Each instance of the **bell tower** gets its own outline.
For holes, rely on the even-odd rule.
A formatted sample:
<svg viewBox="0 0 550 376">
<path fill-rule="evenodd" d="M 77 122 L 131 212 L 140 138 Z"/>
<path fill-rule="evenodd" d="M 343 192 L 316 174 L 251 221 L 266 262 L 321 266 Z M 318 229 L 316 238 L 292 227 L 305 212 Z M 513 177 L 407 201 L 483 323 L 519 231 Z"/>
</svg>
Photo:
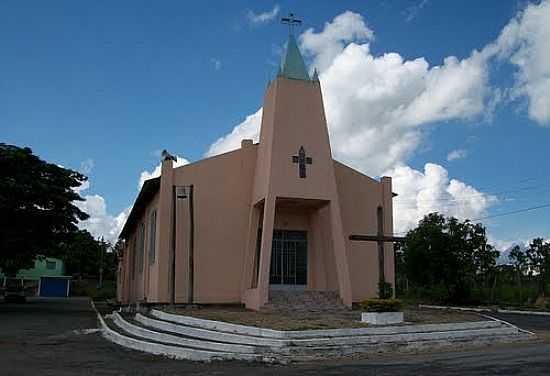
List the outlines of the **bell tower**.
<svg viewBox="0 0 550 376">
<path fill-rule="evenodd" d="M 307 213 L 309 233 L 308 238 L 308 265 L 309 269 L 307 289 L 336 290 L 344 304 L 351 306 L 351 288 L 347 253 L 334 169 L 320 83 L 316 72 L 310 77 L 292 32 L 290 32 L 277 77 L 270 83 L 264 98 L 260 138 L 258 149 L 251 206 L 248 248 L 247 253 L 254 262 L 248 263 L 244 287 L 244 302 L 249 308 L 258 309 L 268 302 L 272 248 L 276 213 L 284 208 L 291 207 L 295 210 Z M 289 25 L 295 25 L 297 20 L 291 15 Z"/>
</svg>

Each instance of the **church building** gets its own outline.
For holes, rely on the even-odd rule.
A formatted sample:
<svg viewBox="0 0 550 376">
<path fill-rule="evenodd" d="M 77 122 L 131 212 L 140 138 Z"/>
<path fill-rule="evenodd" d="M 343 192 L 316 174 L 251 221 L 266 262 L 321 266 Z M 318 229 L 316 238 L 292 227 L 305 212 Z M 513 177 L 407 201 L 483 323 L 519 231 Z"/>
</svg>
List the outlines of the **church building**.
<svg viewBox="0 0 550 376">
<path fill-rule="evenodd" d="M 258 310 L 270 301 L 270 293 L 277 289 L 296 291 L 311 290 L 336 292 L 345 306 L 377 295 L 379 279 L 394 284 L 394 257 L 391 242 L 349 240 L 352 234 L 378 234 L 378 239 L 391 236 L 393 229 L 391 178 L 374 179 L 333 159 L 329 139 L 321 86 L 316 72 L 309 74 L 294 37 L 290 34 L 278 74 L 270 83 L 265 93 L 259 143 L 244 138 L 239 149 L 175 168 L 171 154 L 163 153 L 160 177 L 147 180 L 142 187 L 120 236 L 125 242 L 118 275 L 118 300 L 124 304 L 142 303 L 157 304 L 244 304 L 247 308 Z"/>
</svg>

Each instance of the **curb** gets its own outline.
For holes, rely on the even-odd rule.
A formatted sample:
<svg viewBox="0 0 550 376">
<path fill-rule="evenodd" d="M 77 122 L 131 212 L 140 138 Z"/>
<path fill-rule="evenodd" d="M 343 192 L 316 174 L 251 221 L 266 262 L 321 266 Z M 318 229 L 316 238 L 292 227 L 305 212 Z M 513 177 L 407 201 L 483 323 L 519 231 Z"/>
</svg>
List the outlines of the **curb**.
<svg viewBox="0 0 550 376">
<path fill-rule="evenodd" d="M 444 310 L 444 309 L 460 311 L 482 312 L 493 312 L 493 311 L 487 308 L 479 308 L 467 307 L 449 306 L 429 305 L 419 304 L 418 307 L 420 308 L 437 309 Z"/>
<path fill-rule="evenodd" d="M 445 309 L 461 311 L 484 312 L 494 312 L 501 313 L 518 314 L 531 315 L 550 316 L 550 312 L 533 311 L 515 310 L 500 309 L 492 310 L 488 308 L 459 307 L 455 306 L 449 306 L 429 305 L 419 304 L 418 306 L 419 308 L 438 309 Z"/>
<path fill-rule="evenodd" d="M 351 328 L 316 330 L 292 331 L 282 331 L 235 324 L 167 313 L 162 311 L 154 310 L 151 313 L 155 319 L 141 315 L 136 315 L 136 319 L 146 325 L 155 326 L 144 322 L 142 318 L 149 320 L 154 320 L 163 323 L 188 327 L 192 330 L 199 330 L 198 334 L 207 331 L 223 334 L 236 335 L 258 338 L 264 338 L 276 341 L 300 340 L 311 339 L 380 335 L 401 334 L 424 332 L 438 332 L 458 330 L 472 330 L 490 328 L 496 326 L 489 321 L 430 324 L 404 325 L 379 327 Z"/>
<path fill-rule="evenodd" d="M 549 316 L 550 316 L 550 312 L 530 311 L 511 310 L 501 309 L 497 309 L 497 312 L 500 313 L 520 314 L 529 315 Z"/>
<path fill-rule="evenodd" d="M 101 331 L 105 330 L 106 326 L 106 323 L 105 323 L 103 318 L 99 312 L 98 311 L 93 301 L 94 300 L 90 298 L 90 303 L 92 308 L 96 314 L 98 320 L 100 325 L 100 331 Z"/>
<path fill-rule="evenodd" d="M 480 313 L 481 316 L 485 317 L 509 326 L 515 328 L 520 332 L 535 336 L 536 336 L 536 334 L 527 330 L 520 328 L 517 326 L 507 321 L 499 319 L 489 315 L 483 314 Z"/>
</svg>

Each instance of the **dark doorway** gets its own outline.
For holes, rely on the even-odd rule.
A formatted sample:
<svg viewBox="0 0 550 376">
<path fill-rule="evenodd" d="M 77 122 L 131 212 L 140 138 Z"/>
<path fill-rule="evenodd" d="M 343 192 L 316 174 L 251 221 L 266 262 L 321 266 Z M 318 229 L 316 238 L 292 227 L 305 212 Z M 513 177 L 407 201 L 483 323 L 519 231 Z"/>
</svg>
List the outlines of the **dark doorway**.
<svg viewBox="0 0 550 376">
<path fill-rule="evenodd" d="M 270 284 L 275 285 L 307 285 L 307 231 L 278 230 L 274 230 L 273 235 L 270 275 Z"/>
</svg>

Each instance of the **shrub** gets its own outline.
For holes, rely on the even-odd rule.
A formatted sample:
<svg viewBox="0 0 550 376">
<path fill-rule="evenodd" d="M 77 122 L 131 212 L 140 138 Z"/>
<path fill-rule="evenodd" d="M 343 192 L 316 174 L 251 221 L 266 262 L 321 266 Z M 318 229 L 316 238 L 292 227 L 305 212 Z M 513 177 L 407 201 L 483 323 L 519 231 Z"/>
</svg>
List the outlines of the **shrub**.
<svg viewBox="0 0 550 376">
<path fill-rule="evenodd" d="M 393 289 L 392 284 L 381 280 L 378 284 L 378 297 L 381 299 L 389 299 L 393 297 Z"/>
<path fill-rule="evenodd" d="M 374 299 L 367 299 L 363 301 L 359 304 L 361 309 L 368 312 L 397 312 L 401 310 L 402 304 L 400 300 L 396 299 L 378 299 L 372 298 Z"/>
<path fill-rule="evenodd" d="M 85 279 L 81 280 L 71 280 L 70 296 L 86 296 L 90 297 L 95 300 L 103 300 L 116 297 L 116 281 L 104 281 L 103 288 L 99 289 L 97 287 L 97 281 L 92 279 Z"/>
</svg>

